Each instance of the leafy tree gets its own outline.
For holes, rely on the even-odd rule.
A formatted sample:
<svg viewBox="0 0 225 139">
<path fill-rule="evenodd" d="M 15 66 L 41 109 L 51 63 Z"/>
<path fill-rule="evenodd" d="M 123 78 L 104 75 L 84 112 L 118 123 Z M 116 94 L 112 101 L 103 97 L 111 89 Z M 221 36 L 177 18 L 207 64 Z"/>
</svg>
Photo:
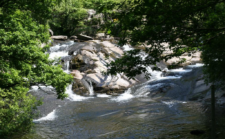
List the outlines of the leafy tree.
<svg viewBox="0 0 225 139">
<path fill-rule="evenodd" d="M 49 37 L 47 19 L 52 13 L 51 7 L 56 5 L 57 1 L 39 0 L 32 1 L 26 0 L 21 1 L 19 0 L 4 0 L 0 2 L 0 83 L 0 136 L 10 134 L 14 132 L 28 130 L 32 124 L 32 119 L 34 115 L 33 111 L 36 106 L 40 104 L 32 95 L 28 93 L 29 87 L 32 85 L 43 84 L 55 87 L 58 97 L 62 99 L 66 97 L 65 91 L 66 87 L 72 80 L 71 76 L 63 72 L 60 66 L 56 66 L 52 65 L 53 61 L 48 60 L 48 55 L 45 53 L 47 48 L 40 48 L 41 43 L 48 41 Z"/>
<path fill-rule="evenodd" d="M 91 25 L 92 25 L 92 21 L 89 19 L 88 21 L 88 15 L 87 10 L 89 9 L 93 9 L 93 6 L 95 2 L 95 0 L 68 0 L 60 3 L 60 4 L 55 6 L 53 10 L 54 12 L 50 21 L 50 26 L 53 31 L 54 29 L 54 33 L 59 35 L 60 34 L 69 35 L 69 36 L 77 34 L 84 33 L 84 32 L 88 35 L 93 35 L 93 31 Z"/>
<path fill-rule="evenodd" d="M 187 52 L 190 53 L 197 50 L 202 50 L 202 59 L 205 64 L 204 68 L 206 76 L 206 81 L 209 82 L 221 81 L 221 84 L 224 84 L 225 75 L 223 71 L 223 67 L 225 60 L 223 43 L 224 45 L 225 21 L 224 23 L 225 15 L 225 0 L 212 0 L 210 1 L 204 0 L 130 0 L 126 0 L 122 3 L 109 2 L 99 7 L 99 12 L 107 13 L 109 17 L 105 24 L 107 33 L 120 37 L 120 44 L 130 43 L 133 46 L 152 46 L 150 47 L 145 47 L 144 50 L 148 55 L 145 60 L 141 60 L 141 58 L 136 55 L 140 50 L 137 49 L 126 54 L 122 58 L 111 63 L 108 73 L 114 74 L 117 72 L 123 72 L 128 76 L 132 77 L 141 72 L 145 72 L 144 68 L 138 65 L 154 65 L 161 60 L 167 60 L 172 57 L 175 57 Z M 175 53 L 168 55 L 161 55 L 165 50 L 162 43 L 169 43 L 169 47 Z M 106 11 L 117 9 L 114 13 L 110 13 Z M 119 27 L 119 33 L 115 31 L 115 27 Z M 117 20 L 109 20 L 113 18 Z"/>
<path fill-rule="evenodd" d="M 67 0 L 62 2 L 61 1 L 60 5 L 56 5 L 53 9 L 54 12 L 51 19 L 49 23 L 51 28 L 54 32 L 54 33 L 58 35 L 62 34 L 72 36 L 72 35 L 76 35 L 82 33 L 88 35 L 94 36 L 102 23 L 101 22 L 103 17 L 100 15 L 96 16 L 94 15 L 90 18 L 88 14 L 88 10 L 92 9 L 96 9 L 99 5 L 111 2 L 118 2 L 122 0 L 72 0 Z"/>
</svg>

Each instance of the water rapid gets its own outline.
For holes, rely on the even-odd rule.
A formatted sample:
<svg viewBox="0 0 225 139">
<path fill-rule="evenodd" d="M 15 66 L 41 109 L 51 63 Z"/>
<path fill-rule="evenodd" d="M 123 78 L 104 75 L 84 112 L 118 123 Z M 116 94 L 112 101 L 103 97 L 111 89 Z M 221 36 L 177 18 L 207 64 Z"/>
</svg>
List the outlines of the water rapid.
<svg viewBox="0 0 225 139">
<path fill-rule="evenodd" d="M 103 94 L 94 94 L 92 83 L 89 79 L 83 79 L 82 81 L 86 88 L 89 90 L 90 96 L 81 96 L 74 93 L 72 89 L 72 84 L 67 87 L 66 92 L 68 94 L 68 98 L 64 100 L 56 100 L 56 93 L 46 93 L 46 89 L 49 92 L 54 92 L 54 88 L 50 87 L 42 87 L 42 90 L 36 86 L 32 87 L 31 92 L 33 92 L 41 98 L 43 98 L 44 104 L 39 107 L 40 112 L 40 116 L 34 120 L 35 125 L 32 132 L 24 134 L 14 137 L 14 139 L 22 139 L 26 138 L 33 139 L 96 139 L 103 139 L 107 138 L 111 139 L 118 138 L 118 139 L 127 138 L 134 139 L 139 138 L 154 139 L 158 138 L 175 139 L 186 138 L 191 139 L 200 138 L 189 134 L 192 129 L 206 130 L 202 105 L 197 102 L 192 102 L 187 99 L 188 93 L 191 93 L 190 87 L 191 83 L 185 81 L 191 80 L 192 75 L 197 76 L 197 72 L 202 65 L 203 64 L 198 64 L 179 69 L 171 70 L 167 70 L 168 76 L 162 76 L 162 72 L 156 71 L 152 71 L 151 67 L 147 67 L 152 79 L 144 83 L 133 86 L 120 95 L 114 96 Z M 73 45 L 77 45 L 72 41 L 56 45 L 50 48 L 49 53 L 49 59 L 56 59 L 60 57 L 63 59 L 64 64 L 63 68 L 66 73 L 70 73 L 69 63 L 70 57 L 68 54 L 68 48 Z M 128 46 L 124 46 L 126 50 L 131 50 L 132 48 Z M 202 139 L 208 135 L 201 135 Z"/>
</svg>

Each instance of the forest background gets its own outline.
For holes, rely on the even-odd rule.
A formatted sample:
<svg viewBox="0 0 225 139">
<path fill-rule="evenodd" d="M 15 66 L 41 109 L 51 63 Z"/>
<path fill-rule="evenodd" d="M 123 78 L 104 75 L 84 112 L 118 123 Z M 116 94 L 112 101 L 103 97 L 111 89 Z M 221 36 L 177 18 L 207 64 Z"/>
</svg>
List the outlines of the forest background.
<svg viewBox="0 0 225 139">
<path fill-rule="evenodd" d="M 120 38 L 120 46 L 127 43 L 137 48 L 125 54 L 122 58 L 117 60 L 109 65 L 108 74 L 124 73 L 131 78 L 140 73 L 145 72 L 144 68 L 137 65 L 145 65 L 154 64 L 161 60 L 166 60 L 175 56 L 179 56 L 184 53 L 190 53 L 201 49 L 203 63 L 205 64 L 204 69 L 206 83 L 213 83 L 222 86 L 224 85 L 225 75 L 223 71 L 224 59 L 225 11 L 225 5 L 223 0 L 213 0 L 209 1 L 203 0 L 189 0 L 185 1 L 179 0 L 64 0 L 1 0 L 0 3 L 0 98 L 0 135 L 3 136 L 10 134 L 29 130 L 32 125 L 33 111 L 41 103 L 28 93 L 30 86 L 39 84 L 50 85 L 55 88 L 60 99 L 66 98 L 65 89 L 72 81 L 72 77 L 63 72 L 60 65 L 54 65 L 52 61 L 48 59 L 48 54 L 45 53 L 50 45 L 48 45 L 43 48 L 39 47 L 42 43 L 48 44 L 49 38 L 49 34 L 48 29 L 52 29 L 55 35 L 65 35 L 70 36 L 80 34 L 84 34 L 93 36 L 98 32 L 103 32 Z M 164 48 L 161 44 L 165 42 L 169 43 L 174 53 L 166 56 L 162 55 Z M 145 61 L 135 55 L 141 51 L 145 51 L 148 55 Z M 89 17 L 88 12 L 91 8 L 98 12 L 96 16 Z M 139 49 L 138 45 L 153 46 L 149 48 Z M 181 47 L 185 45 L 189 47 Z"/>
</svg>

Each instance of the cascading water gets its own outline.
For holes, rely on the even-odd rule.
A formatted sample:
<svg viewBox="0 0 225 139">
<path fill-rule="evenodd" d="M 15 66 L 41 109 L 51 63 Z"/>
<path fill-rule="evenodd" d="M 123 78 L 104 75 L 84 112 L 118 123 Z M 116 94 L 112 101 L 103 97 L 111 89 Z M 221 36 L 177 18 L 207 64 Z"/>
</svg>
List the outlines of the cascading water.
<svg viewBox="0 0 225 139">
<path fill-rule="evenodd" d="M 85 97 L 75 94 L 74 93 L 72 90 L 72 84 L 71 84 L 66 88 L 66 92 L 64 93 L 68 94 L 68 99 L 72 101 L 81 101 L 89 98 Z"/>
<path fill-rule="evenodd" d="M 73 41 L 68 41 L 70 42 L 65 42 L 65 44 L 58 44 L 54 46 L 50 47 L 49 54 L 50 52 L 49 57 L 51 59 L 56 59 L 58 58 L 65 59 L 64 62 L 64 72 L 65 72 L 69 74 L 70 72 L 69 67 L 70 62 L 70 58 L 66 58 L 69 57 L 68 52 L 69 47 L 75 44 L 75 42 Z M 92 84 L 90 80 L 88 84 L 87 81 L 83 81 L 83 82 L 85 86 L 88 90 L 91 96 L 92 95 L 94 94 Z M 70 98 L 74 98 L 74 95 L 71 94 L 74 94 L 70 92 L 74 92 L 72 90 L 72 85 L 71 85 L 67 87 L 67 89 L 66 93 L 70 93 L 68 94 Z M 74 54 L 78 53 L 75 50 Z M 87 61 L 86 63 L 88 63 Z"/>
<path fill-rule="evenodd" d="M 198 64 L 194 66 L 188 66 L 187 69 L 167 70 L 168 76 L 163 77 L 161 76 L 162 72 L 156 71 L 152 71 L 151 67 L 147 67 L 152 78 L 147 82 L 135 86 L 130 88 L 122 94 L 118 96 L 113 96 L 102 94 L 98 94 L 94 97 L 85 97 L 75 94 L 72 90 L 72 84 L 67 87 L 66 92 L 68 95 L 68 99 L 61 101 L 54 101 L 55 94 L 50 93 L 43 98 L 45 98 L 44 103 L 45 107 L 41 109 L 43 111 L 48 110 L 44 117 L 34 120 L 35 123 L 41 123 L 39 124 L 35 124 L 34 133 L 28 133 L 20 137 L 22 138 L 37 139 L 52 138 L 57 139 L 66 138 L 71 139 L 75 138 L 80 139 L 99 138 L 97 139 L 110 138 L 166 138 L 170 139 L 177 138 L 196 138 L 190 134 L 190 131 L 194 129 L 200 129 L 205 130 L 204 116 L 200 110 L 197 109 L 201 108 L 200 103 L 186 101 L 186 99 L 181 97 L 181 93 L 185 95 L 188 90 L 185 85 L 182 88 L 184 81 L 192 79 L 186 78 L 191 74 L 195 74 L 195 68 L 203 64 Z M 68 48 L 75 43 L 73 42 L 68 42 L 64 44 L 54 46 L 50 48 L 50 60 L 61 56 L 64 61 L 65 66 L 64 71 L 70 74 L 69 63 Z M 171 90 L 162 99 L 155 99 L 148 97 L 155 92 L 156 97 L 158 92 L 163 91 L 167 88 Z M 82 81 L 83 83 L 89 91 L 90 95 L 94 95 L 92 84 L 88 78 L 84 78 Z M 127 50 L 133 49 L 129 46 L 125 46 Z M 33 87 L 32 91 L 38 90 L 38 87 Z M 173 90 L 174 87 L 177 90 Z M 51 94 L 54 97 L 50 97 Z"/>
<path fill-rule="evenodd" d="M 63 71 L 69 74 L 70 73 L 69 66 L 69 62 L 71 61 L 66 61 L 65 67 L 67 68 Z"/>
<path fill-rule="evenodd" d="M 93 88 L 91 80 L 87 79 L 82 79 L 81 81 L 85 87 L 86 87 L 89 92 L 89 95 L 91 96 L 95 95 L 94 94 Z"/>
<path fill-rule="evenodd" d="M 89 85 L 90 85 L 89 89 L 90 95 L 94 95 L 94 92 L 91 80 L 89 80 Z"/>
</svg>

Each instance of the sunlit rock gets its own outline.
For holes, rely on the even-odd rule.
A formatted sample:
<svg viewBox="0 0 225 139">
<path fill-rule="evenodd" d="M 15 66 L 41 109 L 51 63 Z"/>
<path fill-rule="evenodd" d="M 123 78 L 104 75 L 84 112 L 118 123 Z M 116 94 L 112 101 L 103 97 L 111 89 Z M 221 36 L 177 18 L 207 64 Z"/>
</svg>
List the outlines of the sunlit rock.
<svg viewBox="0 0 225 139">
<path fill-rule="evenodd" d="M 76 79 L 82 79 L 83 77 L 83 76 L 79 70 L 74 70 L 69 74 L 74 75 L 72 76 Z"/>
<path fill-rule="evenodd" d="M 67 36 L 59 35 L 57 36 L 53 36 L 49 37 L 52 39 L 59 40 L 67 40 Z"/>
<path fill-rule="evenodd" d="M 100 92 L 108 92 L 108 94 L 121 92 L 133 85 L 138 83 L 138 81 L 134 80 L 132 80 L 123 75 L 119 75 L 111 77 L 112 76 L 105 75 L 102 73 L 107 71 L 107 69 L 106 65 L 117 58 L 121 57 L 122 56 L 124 52 L 119 48 L 110 42 L 108 41 L 91 40 L 92 41 L 88 41 L 74 44 L 68 48 L 68 54 L 71 55 L 70 66 L 71 64 L 70 69 L 72 70 L 71 74 L 74 76 L 75 82 L 79 82 L 81 83 L 83 82 L 77 80 L 87 80 L 87 82 L 92 82 L 95 91 Z M 73 89 L 75 89 L 83 86 L 79 85 L 77 86 L 73 86 Z"/>
</svg>

